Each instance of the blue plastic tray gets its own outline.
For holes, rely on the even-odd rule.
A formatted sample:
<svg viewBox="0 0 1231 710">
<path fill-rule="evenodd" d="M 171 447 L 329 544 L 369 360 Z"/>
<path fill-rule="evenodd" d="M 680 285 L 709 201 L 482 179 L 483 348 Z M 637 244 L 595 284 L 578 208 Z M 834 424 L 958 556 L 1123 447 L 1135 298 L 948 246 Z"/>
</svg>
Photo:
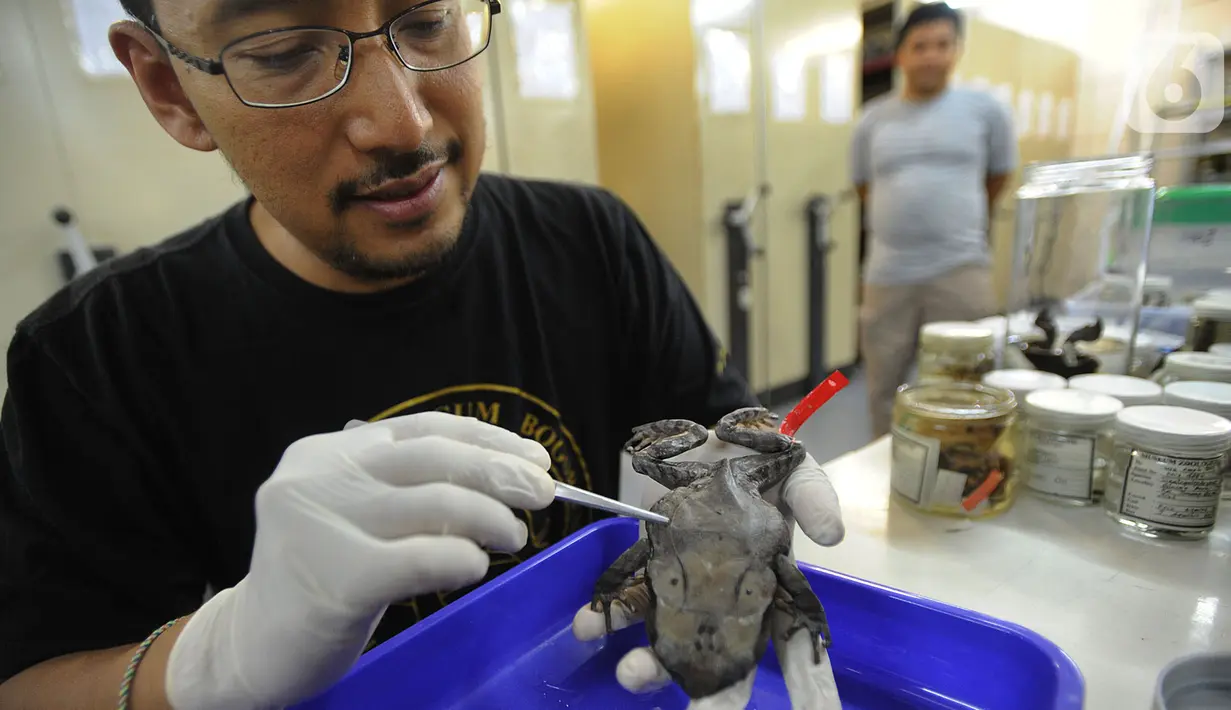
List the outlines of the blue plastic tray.
<svg viewBox="0 0 1231 710">
<path fill-rule="evenodd" d="M 675 710 L 687 707 L 687 697 L 673 685 L 652 695 L 632 695 L 617 684 L 614 670 L 623 653 L 647 642 L 640 624 L 602 641 L 581 643 L 572 636 L 571 621 L 577 610 L 590 600 L 595 579 L 638 537 L 638 523 L 625 518 L 597 522 L 468 595 L 364 655 L 347 676 L 320 697 L 296 707 L 300 710 L 433 710 L 573 708 Z M 1083 706 L 1084 682 L 1074 662 L 1053 643 L 1022 627 L 816 567 L 800 564 L 826 609 L 834 641 L 830 651 L 844 710 L 962 709 L 997 710 L 1077 710 Z M 785 686 L 772 648 L 761 663 L 750 709 L 790 708 Z"/>
</svg>

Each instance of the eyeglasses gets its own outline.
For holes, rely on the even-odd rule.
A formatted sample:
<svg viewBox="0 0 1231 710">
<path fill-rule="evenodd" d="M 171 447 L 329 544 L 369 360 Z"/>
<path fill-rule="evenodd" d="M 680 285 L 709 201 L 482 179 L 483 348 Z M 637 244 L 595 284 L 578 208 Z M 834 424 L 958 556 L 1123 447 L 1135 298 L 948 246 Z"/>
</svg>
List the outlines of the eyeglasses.
<svg viewBox="0 0 1231 710">
<path fill-rule="evenodd" d="M 169 53 L 195 68 L 212 75 L 223 75 L 240 101 L 249 106 L 259 108 L 284 108 L 301 106 L 325 99 L 341 90 L 350 77 L 355 43 L 366 38 L 384 36 L 388 41 L 388 47 L 406 68 L 419 72 L 441 71 L 463 64 L 484 51 L 490 42 L 493 15 L 500 13 L 500 0 L 427 0 L 393 17 L 377 30 L 361 33 L 325 26 L 303 26 L 263 31 L 234 40 L 225 46 L 216 60 L 197 57 L 176 47 L 158 33 L 150 30 Z"/>
</svg>

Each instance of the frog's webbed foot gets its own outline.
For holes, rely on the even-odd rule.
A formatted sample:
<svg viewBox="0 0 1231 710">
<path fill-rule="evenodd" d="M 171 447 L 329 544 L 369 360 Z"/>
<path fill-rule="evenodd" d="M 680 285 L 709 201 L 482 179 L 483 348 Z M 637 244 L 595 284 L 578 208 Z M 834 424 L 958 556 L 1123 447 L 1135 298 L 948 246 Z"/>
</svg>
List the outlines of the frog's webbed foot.
<svg viewBox="0 0 1231 710">
<path fill-rule="evenodd" d="M 805 630 L 809 632 L 813 648 L 814 664 L 821 663 L 821 650 L 830 648 L 832 641 L 824 609 L 820 601 L 797 566 L 785 555 L 779 555 L 774 564 L 774 570 L 779 582 L 779 593 L 775 595 L 774 606 L 792 616 L 792 623 L 785 633 L 783 641 L 790 639 L 797 631 Z"/>
<path fill-rule="evenodd" d="M 644 567 L 650 556 L 650 547 L 648 538 L 641 538 L 623 553 L 616 560 L 599 578 L 595 585 L 591 606 L 592 611 L 602 611 L 605 618 L 607 633 L 612 633 L 611 604 L 618 601 L 631 611 L 638 611 L 629 604 L 636 599 L 628 594 L 633 585 L 628 584 L 636 572 Z"/>
<path fill-rule="evenodd" d="M 762 407 L 748 407 L 729 413 L 720 420 L 715 430 L 717 438 L 725 442 L 745 447 L 766 454 L 782 452 L 788 449 L 792 442 L 792 438 L 778 432 L 779 416 Z"/>
<path fill-rule="evenodd" d="M 603 611 L 607 635 L 615 631 L 611 611 L 614 603 L 624 608 L 626 619 L 639 619 L 643 617 L 650 603 L 648 586 L 644 576 L 637 576 L 624 582 L 615 591 L 601 592 L 595 592 L 591 604 L 591 611 Z"/>
<path fill-rule="evenodd" d="M 798 631 L 808 631 L 813 649 L 813 658 L 814 664 L 821 664 L 821 649 L 828 649 L 832 642 L 829 630 L 823 609 L 818 602 L 816 614 L 807 614 L 795 604 L 784 610 L 792 615 L 793 623 L 784 634 L 782 641 L 787 641 Z"/>
</svg>

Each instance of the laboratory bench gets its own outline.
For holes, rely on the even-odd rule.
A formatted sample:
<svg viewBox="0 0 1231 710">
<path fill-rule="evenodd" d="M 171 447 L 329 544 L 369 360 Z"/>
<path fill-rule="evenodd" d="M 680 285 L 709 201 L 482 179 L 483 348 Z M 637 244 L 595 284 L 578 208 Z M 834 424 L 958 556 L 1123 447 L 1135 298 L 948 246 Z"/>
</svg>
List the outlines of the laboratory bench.
<svg viewBox="0 0 1231 710">
<path fill-rule="evenodd" d="M 1093 710 L 1144 710 L 1149 709 L 1159 671 L 1178 656 L 1214 649 L 1231 650 L 1231 612 L 1222 605 L 1224 595 L 1231 605 L 1231 508 L 1224 504 L 1222 519 L 1206 541 L 1157 541 L 1123 532 L 1098 506 L 1079 508 L 1058 506 L 1023 494 L 1012 508 L 996 518 L 976 521 L 925 516 L 890 496 L 891 439 L 887 436 L 824 465 L 839 495 L 846 528 L 845 541 L 831 549 L 818 546 L 797 529 L 794 544 L 798 560 L 1024 625 L 1056 643 L 1078 664 L 1086 683 L 1086 708 Z"/>
</svg>

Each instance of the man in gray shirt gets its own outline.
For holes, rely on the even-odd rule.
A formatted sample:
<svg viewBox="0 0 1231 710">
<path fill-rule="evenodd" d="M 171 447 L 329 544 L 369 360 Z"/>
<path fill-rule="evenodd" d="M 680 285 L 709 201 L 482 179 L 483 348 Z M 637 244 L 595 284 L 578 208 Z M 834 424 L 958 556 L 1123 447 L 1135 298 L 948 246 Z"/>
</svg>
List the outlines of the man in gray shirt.
<svg viewBox="0 0 1231 710">
<path fill-rule="evenodd" d="M 916 7 L 897 32 L 896 59 L 905 81 L 901 93 L 869 102 L 855 131 L 851 155 L 853 180 L 869 214 L 870 252 L 865 271 L 861 323 L 861 347 L 867 375 L 874 436 L 888 434 L 895 391 L 908 377 L 921 325 L 928 322 L 977 319 L 993 314 L 996 308 L 990 272 L 989 220 L 992 207 L 1017 163 L 1016 135 L 1008 109 L 989 93 L 948 86 L 958 56 L 962 27 L 960 15 L 944 3 Z"/>
</svg>

